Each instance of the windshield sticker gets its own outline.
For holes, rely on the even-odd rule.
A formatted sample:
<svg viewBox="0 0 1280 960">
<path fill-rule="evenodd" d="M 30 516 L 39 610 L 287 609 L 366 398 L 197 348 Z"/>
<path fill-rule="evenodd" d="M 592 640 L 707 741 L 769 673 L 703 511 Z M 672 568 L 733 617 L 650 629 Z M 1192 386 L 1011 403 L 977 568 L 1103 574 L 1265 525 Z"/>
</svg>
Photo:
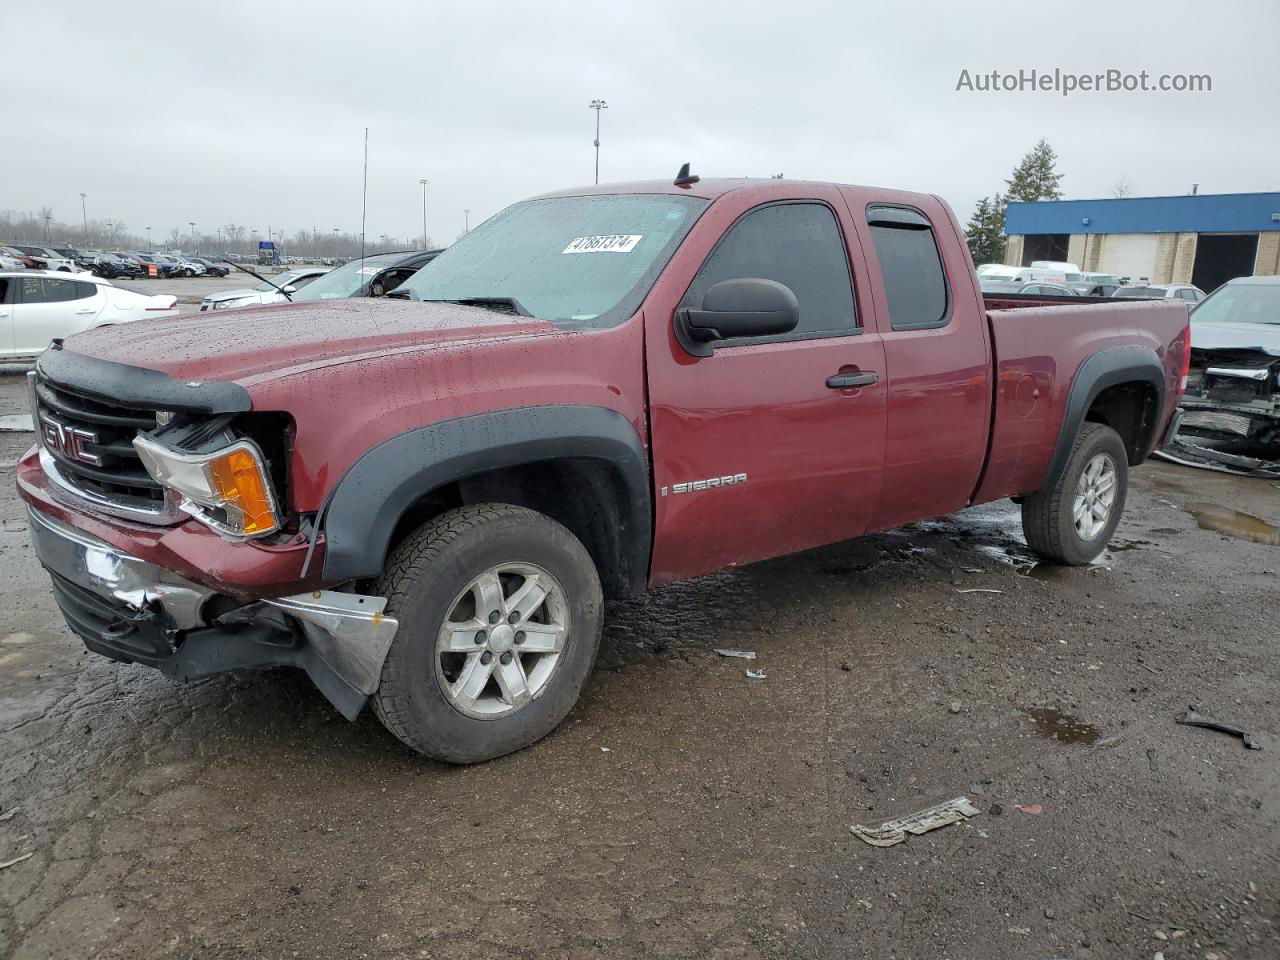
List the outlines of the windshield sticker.
<svg viewBox="0 0 1280 960">
<path fill-rule="evenodd" d="M 578 237 L 572 240 L 561 254 L 570 254 L 602 252 L 631 253 L 644 235 L 603 235 L 599 236 Z"/>
</svg>

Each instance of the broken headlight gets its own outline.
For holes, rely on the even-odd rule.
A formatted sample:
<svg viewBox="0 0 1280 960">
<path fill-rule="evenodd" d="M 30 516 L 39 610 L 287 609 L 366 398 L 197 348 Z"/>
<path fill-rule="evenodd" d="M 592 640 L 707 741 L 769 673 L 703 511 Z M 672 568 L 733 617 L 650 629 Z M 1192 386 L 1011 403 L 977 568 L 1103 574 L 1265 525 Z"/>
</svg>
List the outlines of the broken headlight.
<svg viewBox="0 0 1280 960">
<path fill-rule="evenodd" d="M 282 521 L 264 457 L 258 445 L 251 440 L 241 439 L 207 453 L 195 453 L 176 449 L 145 435 L 140 435 L 132 442 L 146 470 L 159 484 L 183 496 L 180 508 L 220 533 L 241 537 L 265 536 L 281 528 Z"/>
</svg>

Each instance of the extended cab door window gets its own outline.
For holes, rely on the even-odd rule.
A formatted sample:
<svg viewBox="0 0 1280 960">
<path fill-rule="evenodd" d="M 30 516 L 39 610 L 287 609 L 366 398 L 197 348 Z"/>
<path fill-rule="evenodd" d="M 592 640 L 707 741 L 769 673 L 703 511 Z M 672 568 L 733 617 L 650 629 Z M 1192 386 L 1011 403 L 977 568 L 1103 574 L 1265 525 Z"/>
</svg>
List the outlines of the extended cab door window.
<svg viewBox="0 0 1280 960">
<path fill-rule="evenodd" d="M 868 209 L 868 221 L 876 248 L 886 294 L 891 330 L 906 330 L 945 326 L 949 320 L 950 302 L 948 286 L 930 221 L 917 211 L 901 207 L 873 206 Z"/>
<path fill-rule="evenodd" d="M 858 326 L 847 254 L 835 216 L 827 205 L 814 202 L 788 202 L 769 205 L 750 211 L 730 227 L 703 264 L 681 303 L 681 307 L 699 308 L 706 290 L 723 280 L 764 277 L 791 288 L 799 304 L 799 324 L 792 332 L 780 336 L 721 340 L 717 346 L 838 335 L 856 332 Z"/>
</svg>

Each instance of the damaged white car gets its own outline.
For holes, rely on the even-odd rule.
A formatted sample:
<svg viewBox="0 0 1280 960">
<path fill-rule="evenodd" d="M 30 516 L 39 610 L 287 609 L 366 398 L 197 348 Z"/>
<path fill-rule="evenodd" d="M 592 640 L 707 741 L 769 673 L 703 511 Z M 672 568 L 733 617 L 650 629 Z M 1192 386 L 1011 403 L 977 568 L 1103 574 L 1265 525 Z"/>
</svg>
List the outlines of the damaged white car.
<svg viewBox="0 0 1280 960">
<path fill-rule="evenodd" d="M 1191 312 L 1192 341 L 1191 366 L 1177 430 L 1160 454 L 1176 462 L 1257 476 L 1280 476 L 1280 277 L 1242 277 L 1227 282 Z"/>
</svg>

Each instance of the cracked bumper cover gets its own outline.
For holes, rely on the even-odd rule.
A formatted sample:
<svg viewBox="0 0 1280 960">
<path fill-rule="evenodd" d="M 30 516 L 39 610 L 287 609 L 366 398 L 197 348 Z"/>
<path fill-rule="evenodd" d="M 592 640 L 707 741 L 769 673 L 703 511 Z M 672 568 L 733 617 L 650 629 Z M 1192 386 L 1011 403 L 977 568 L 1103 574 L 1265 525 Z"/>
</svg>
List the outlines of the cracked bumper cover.
<svg viewBox="0 0 1280 960">
<path fill-rule="evenodd" d="M 150 665 L 179 680 L 192 681 L 224 671 L 286 665 L 302 668 L 341 713 L 353 720 L 378 685 L 382 666 L 398 628 L 398 621 L 384 613 L 386 598 L 327 590 L 262 600 L 238 607 L 209 621 L 205 609 L 218 593 L 126 552 L 29 506 L 29 529 L 36 554 L 53 578 L 56 597 L 70 628 L 93 650 L 113 659 Z"/>
</svg>

